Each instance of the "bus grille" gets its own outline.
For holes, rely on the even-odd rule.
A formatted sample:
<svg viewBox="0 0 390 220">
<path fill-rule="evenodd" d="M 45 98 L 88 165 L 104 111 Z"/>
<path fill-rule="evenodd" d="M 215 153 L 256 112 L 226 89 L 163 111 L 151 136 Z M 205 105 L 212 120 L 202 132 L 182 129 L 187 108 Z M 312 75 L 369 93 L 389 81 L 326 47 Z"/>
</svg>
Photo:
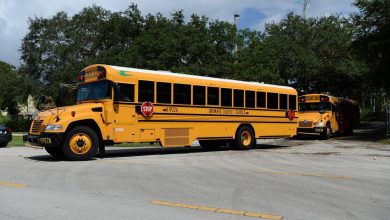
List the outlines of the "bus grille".
<svg viewBox="0 0 390 220">
<path fill-rule="evenodd" d="M 40 131 L 41 126 L 43 122 L 43 120 L 34 120 L 33 123 L 31 130 L 32 133 L 39 133 Z"/>
<path fill-rule="evenodd" d="M 312 127 L 313 121 L 308 121 L 304 120 L 306 121 L 299 121 L 299 127 Z"/>
</svg>

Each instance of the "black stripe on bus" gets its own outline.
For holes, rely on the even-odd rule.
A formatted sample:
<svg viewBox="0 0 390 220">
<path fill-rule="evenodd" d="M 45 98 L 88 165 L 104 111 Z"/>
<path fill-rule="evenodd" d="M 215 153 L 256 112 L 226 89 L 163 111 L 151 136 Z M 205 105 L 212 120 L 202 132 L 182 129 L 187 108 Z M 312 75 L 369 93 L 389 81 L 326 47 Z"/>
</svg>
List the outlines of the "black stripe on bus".
<svg viewBox="0 0 390 220">
<path fill-rule="evenodd" d="M 282 118 L 289 118 L 286 116 L 267 116 L 249 115 L 234 115 L 216 114 L 200 114 L 184 113 L 180 113 L 162 112 L 155 112 L 154 115 L 178 115 L 178 116 L 182 115 L 186 115 L 203 116 L 227 116 L 232 117 L 230 116 L 237 117 L 265 117 Z M 294 117 L 297 118 L 299 117 Z"/>
<path fill-rule="evenodd" d="M 231 121 L 225 120 L 227 121 L 209 121 L 201 120 L 203 121 L 195 120 L 197 121 L 191 120 L 137 120 L 140 122 L 201 122 L 218 123 L 223 123 L 230 122 L 235 123 L 233 122 L 244 123 L 278 123 L 292 123 L 296 124 L 298 122 L 282 122 L 264 121 L 260 122 L 248 121 Z"/>
<path fill-rule="evenodd" d="M 208 108 L 227 109 L 237 109 L 248 110 L 267 111 L 277 111 L 286 112 L 290 109 L 274 109 L 256 108 L 248 108 L 230 107 L 232 108 L 227 107 L 217 106 L 211 106 L 203 105 L 205 106 L 187 105 L 169 104 L 155 103 L 151 103 L 155 106 L 177 107 L 198 108 Z M 114 101 L 114 104 L 134 105 L 142 105 L 142 103 L 133 103 L 118 101 Z M 296 111 L 298 110 L 294 109 L 295 112 L 298 112 Z"/>
<path fill-rule="evenodd" d="M 225 137 L 205 137 L 197 138 L 198 140 L 209 139 L 233 139 L 233 137 L 232 136 L 229 136 Z"/>
</svg>

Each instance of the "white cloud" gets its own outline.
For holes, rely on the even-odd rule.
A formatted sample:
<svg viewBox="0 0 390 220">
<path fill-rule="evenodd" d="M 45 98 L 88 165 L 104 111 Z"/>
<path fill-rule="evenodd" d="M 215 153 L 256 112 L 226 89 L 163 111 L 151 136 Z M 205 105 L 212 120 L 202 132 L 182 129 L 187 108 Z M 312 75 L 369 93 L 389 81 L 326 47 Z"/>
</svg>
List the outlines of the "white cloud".
<svg viewBox="0 0 390 220">
<path fill-rule="evenodd" d="M 233 18 L 233 14 L 238 13 L 241 15 L 240 19 L 244 19 L 245 14 L 241 14 L 247 9 L 254 9 L 264 16 L 255 21 L 248 28 L 263 30 L 265 22 L 277 22 L 284 18 L 287 13 L 290 11 L 301 15 L 303 0 L 276 0 L 272 1 L 266 0 L 200 0 L 196 1 L 184 0 L 135 0 L 131 1 L 115 0 L 70 0 L 66 1 L 54 0 L 49 1 L 45 0 L 0 0 L 0 60 L 10 63 L 16 66 L 20 65 L 19 59 L 20 55 L 19 51 L 21 40 L 27 32 L 28 24 L 27 22 L 29 17 L 48 17 L 53 15 L 59 11 L 66 11 L 70 16 L 78 12 L 83 8 L 95 4 L 112 11 L 116 11 L 125 10 L 132 2 L 136 3 L 143 14 L 145 15 L 149 13 L 154 14 L 159 12 L 168 17 L 172 12 L 183 9 L 185 14 L 188 18 L 192 14 L 205 15 L 211 19 L 215 19 L 224 20 L 232 22 Z M 356 10 L 351 5 L 353 0 L 311 0 L 307 15 L 314 17 L 330 14 L 341 13 L 348 13 Z"/>
</svg>

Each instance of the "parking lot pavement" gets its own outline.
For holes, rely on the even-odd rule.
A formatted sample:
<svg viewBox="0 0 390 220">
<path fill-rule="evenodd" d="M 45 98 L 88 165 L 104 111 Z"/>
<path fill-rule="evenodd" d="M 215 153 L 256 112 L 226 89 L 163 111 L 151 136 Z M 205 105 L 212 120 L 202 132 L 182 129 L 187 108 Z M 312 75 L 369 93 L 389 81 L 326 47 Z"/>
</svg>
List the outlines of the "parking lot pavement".
<svg viewBox="0 0 390 220">
<path fill-rule="evenodd" d="M 106 158 L 79 162 L 58 161 L 53 159 L 43 150 L 20 147 L 16 147 L 0 149 L 0 219 L 169 219 L 350 219 L 390 219 L 390 146 L 354 138 L 334 138 L 322 141 L 311 138 L 296 140 L 285 139 L 269 140 L 259 140 L 256 148 L 249 151 L 238 151 L 226 149 L 215 151 L 205 151 L 199 147 L 187 148 L 108 148 Z"/>
</svg>

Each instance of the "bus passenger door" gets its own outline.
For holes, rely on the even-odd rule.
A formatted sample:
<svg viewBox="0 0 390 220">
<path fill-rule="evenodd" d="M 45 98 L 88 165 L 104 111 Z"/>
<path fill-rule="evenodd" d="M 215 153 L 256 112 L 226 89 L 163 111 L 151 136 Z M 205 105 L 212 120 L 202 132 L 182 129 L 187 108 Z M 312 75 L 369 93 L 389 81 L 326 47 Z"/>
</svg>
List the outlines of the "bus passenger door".
<svg viewBox="0 0 390 220">
<path fill-rule="evenodd" d="M 136 129 L 135 130 L 136 118 L 134 98 L 134 84 L 124 84 L 120 83 L 115 85 L 114 96 L 114 138 L 115 142 L 130 142 L 134 141 Z"/>
</svg>

